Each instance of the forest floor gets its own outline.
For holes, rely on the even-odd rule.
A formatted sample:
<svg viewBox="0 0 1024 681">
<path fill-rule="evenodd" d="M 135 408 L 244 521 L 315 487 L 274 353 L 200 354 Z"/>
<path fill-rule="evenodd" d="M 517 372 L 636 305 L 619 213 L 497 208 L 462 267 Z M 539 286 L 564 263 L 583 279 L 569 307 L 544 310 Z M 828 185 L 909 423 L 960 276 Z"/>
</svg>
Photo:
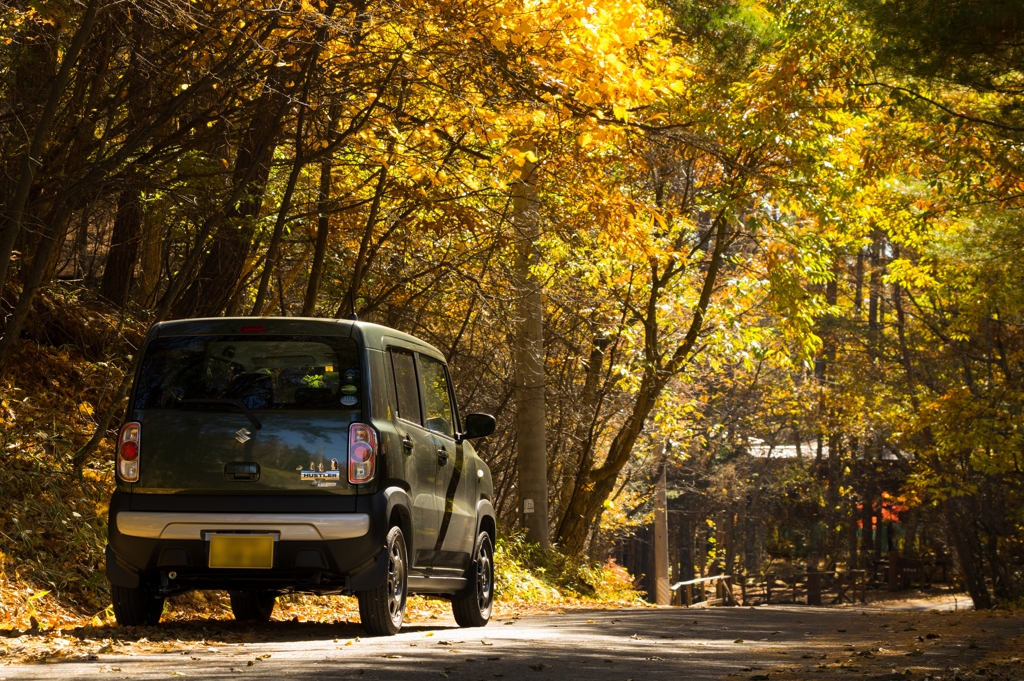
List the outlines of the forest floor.
<svg viewBox="0 0 1024 681">
<path fill-rule="evenodd" d="M 795 605 L 723 608 L 566 608 L 543 614 L 503 611 L 484 629 L 459 629 L 448 614 L 419 612 L 397 637 L 365 638 L 361 627 L 349 618 L 328 622 L 277 621 L 258 626 L 217 619 L 191 618 L 148 628 L 88 627 L 48 634 L 23 634 L 0 642 L 8 662 L 0 668 L 0 679 L 142 678 L 195 677 L 307 678 L 508 680 L 553 678 L 591 681 L 670 678 L 766 681 L 806 679 L 939 680 L 984 679 L 1015 681 L 1024 677 L 1024 613 L 905 610 L 877 606 L 833 608 Z"/>
</svg>

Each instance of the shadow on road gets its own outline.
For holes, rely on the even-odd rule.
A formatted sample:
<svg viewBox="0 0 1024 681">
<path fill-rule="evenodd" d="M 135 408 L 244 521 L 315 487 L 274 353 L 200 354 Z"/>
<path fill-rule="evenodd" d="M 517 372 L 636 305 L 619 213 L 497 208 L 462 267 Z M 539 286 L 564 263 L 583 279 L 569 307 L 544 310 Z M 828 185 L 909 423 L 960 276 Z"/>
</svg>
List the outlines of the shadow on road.
<svg viewBox="0 0 1024 681">
<path fill-rule="evenodd" d="M 623 681 L 656 678 L 720 679 L 801 679 L 813 674 L 815 679 L 848 678 L 851 672 L 868 679 L 922 679 L 952 666 L 962 669 L 1006 647 L 1024 631 L 1024 619 L 986 613 L 947 614 L 772 606 L 755 608 L 691 609 L 634 609 L 568 612 L 564 614 L 495 621 L 482 629 L 463 629 L 449 623 L 409 625 L 395 637 L 367 638 L 358 623 L 274 622 L 258 626 L 221 620 L 194 620 L 157 627 L 83 629 L 74 634 L 112 641 L 91 659 L 1 669 L 0 677 L 24 679 L 85 678 L 102 672 L 113 678 L 167 678 L 171 676 L 279 678 L 372 679 L 458 679 L 470 681 L 554 678 L 587 681 Z"/>
</svg>

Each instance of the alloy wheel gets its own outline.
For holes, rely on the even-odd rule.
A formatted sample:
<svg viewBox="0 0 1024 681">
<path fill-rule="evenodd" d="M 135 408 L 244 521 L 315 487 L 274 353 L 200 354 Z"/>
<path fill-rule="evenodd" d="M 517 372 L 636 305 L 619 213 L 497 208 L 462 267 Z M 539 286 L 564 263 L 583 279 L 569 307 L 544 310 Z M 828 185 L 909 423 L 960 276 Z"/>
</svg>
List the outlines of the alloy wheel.
<svg viewBox="0 0 1024 681">
<path fill-rule="evenodd" d="M 477 603 L 481 613 L 489 611 L 493 595 L 493 571 L 490 547 L 488 542 L 482 542 L 478 554 L 476 564 L 477 562 Z"/>
<path fill-rule="evenodd" d="M 400 549 L 397 545 L 392 545 L 389 552 L 388 575 L 388 608 L 392 621 L 399 623 L 403 617 L 405 594 L 404 584 L 405 580 L 405 568 Z"/>
</svg>

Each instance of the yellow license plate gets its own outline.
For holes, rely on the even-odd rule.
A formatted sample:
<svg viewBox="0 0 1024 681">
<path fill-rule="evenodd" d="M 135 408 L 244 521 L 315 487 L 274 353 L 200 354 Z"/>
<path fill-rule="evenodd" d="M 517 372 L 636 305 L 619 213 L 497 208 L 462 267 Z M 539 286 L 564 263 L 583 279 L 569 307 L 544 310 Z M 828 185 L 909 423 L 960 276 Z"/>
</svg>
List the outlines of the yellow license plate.
<svg viewBox="0 0 1024 681">
<path fill-rule="evenodd" d="M 273 567 L 274 547 L 274 537 L 269 535 L 211 535 L 210 539 L 209 568 L 240 568 L 269 569 Z"/>
</svg>

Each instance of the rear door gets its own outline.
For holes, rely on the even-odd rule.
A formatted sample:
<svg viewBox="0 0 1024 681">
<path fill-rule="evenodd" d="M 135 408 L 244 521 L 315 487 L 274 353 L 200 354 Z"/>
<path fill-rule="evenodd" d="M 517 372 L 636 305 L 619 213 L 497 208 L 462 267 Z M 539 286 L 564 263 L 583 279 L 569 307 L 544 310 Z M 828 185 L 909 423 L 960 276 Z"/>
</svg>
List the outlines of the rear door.
<svg viewBox="0 0 1024 681">
<path fill-rule="evenodd" d="M 347 482 L 348 425 L 362 419 L 363 397 L 361 355 L 354 339 L 342 337 L 243 335 L 157 337 L 147 346 L 133 403 L 135 418 L 141 423 L 140 478 L 132 489 L 139 492 L 352 494 L 356 489 Z"/>
<path fill-rule="evenodd" d="M 397 417 L 395 426 L 402 441 L 404 468 L 404 479 L 409 483 L 413 507 L 413 566 L 423 568 L 430 567 L 436 547 L 436 540 L 440 513 L 438 508 L 435 491 L 436 485 L 436 460 L 434 443 L 431 434 L 424 429 L 422 407 L 419 392 L 419 380 L 414 351 L 392 345 L 388 350 L 388 360 L 391 364 L 395 390 Z"/>
<path fill-rule="evenodd" d="M 440 519 L 433 563 L 434 570 L 453 569 L 461 573 L 468 565 L 475 537 L 475 504 L 468 502 L 467 493 L 475 488 L 475 481 L 467 479 L 463 446 L 456 444 L 455 436 L 458 426 L 447 369 L 443 362 L 424 354 L 419 354 L 420 386 L 423 399 L 424 425 L 431 431 L 436 453 L 436 474 L 435 491 L 440 507 Z"/>
</svg>

